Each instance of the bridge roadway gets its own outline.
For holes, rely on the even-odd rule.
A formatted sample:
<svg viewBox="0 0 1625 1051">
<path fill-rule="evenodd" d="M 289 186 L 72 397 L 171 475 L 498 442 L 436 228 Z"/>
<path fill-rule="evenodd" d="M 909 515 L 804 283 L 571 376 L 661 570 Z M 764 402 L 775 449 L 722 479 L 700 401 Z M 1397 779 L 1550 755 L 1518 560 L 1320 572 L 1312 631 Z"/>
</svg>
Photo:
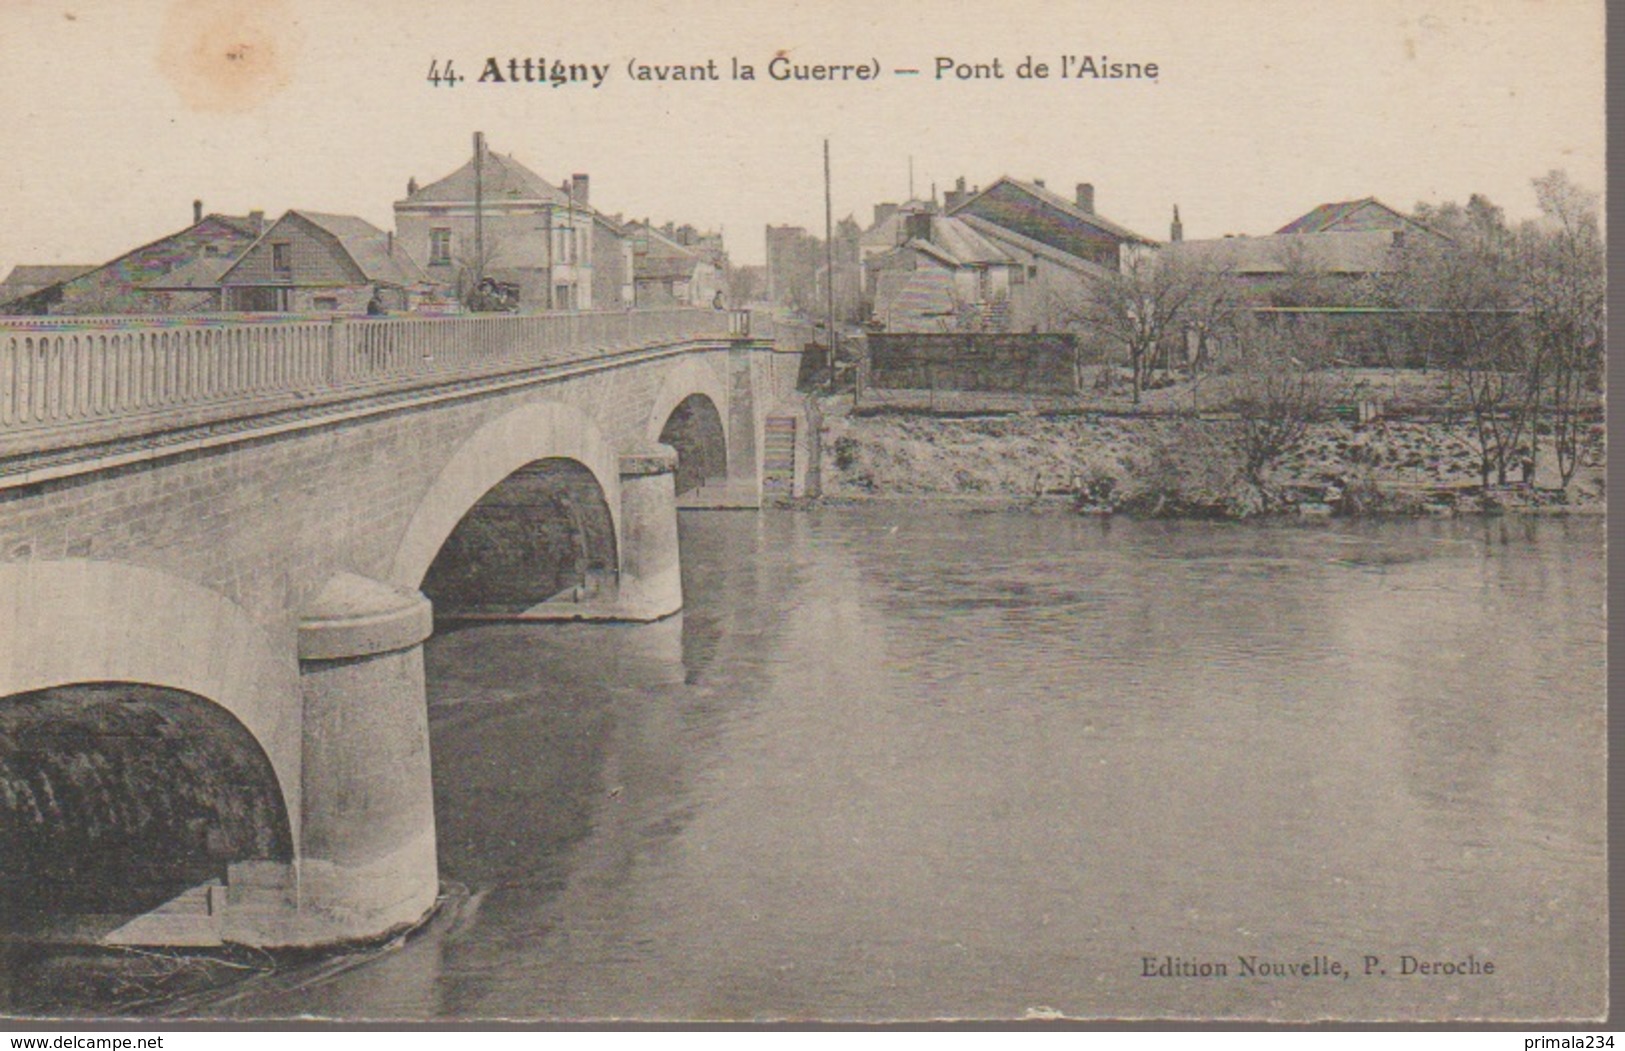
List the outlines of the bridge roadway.
<svg viewBox="0 0 1625 1051">
<path fill-rule="evenodd" d="M 793 389 L 795 363 L 751 331 L 747 313 L 676 309 L 617 313 L 396 319 L 0 319 L 0 902 L 16 917 L 11 935 L 70 929 L 97 941 L 312 946 L 382 936 L 421 920 L 438 892 L 422 651 L 436 616 L 658 619 L 682 607 L 675 515 L 679 487 L 712 507 L 759 505 L 764 423 L 769 404 Z"/>
</svg>

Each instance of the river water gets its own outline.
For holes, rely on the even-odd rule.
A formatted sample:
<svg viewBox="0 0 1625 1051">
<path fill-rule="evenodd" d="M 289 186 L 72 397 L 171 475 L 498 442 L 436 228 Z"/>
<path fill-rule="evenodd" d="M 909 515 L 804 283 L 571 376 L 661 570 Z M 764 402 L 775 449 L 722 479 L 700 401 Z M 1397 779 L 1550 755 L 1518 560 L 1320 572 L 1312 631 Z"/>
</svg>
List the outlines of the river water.
<svg viewBox="0 0 1625 1051">
<path fill-rule="evenodd" d="M 442 878 L 459 886 L 438 918 L 403 946 L 236 983 L 184 1008 L 202 1014 L 392 1018 L 879 1019 L 1077 1017 L 1405 1018 L 1546 1017 L 1600 1013 L 1606 988 L 1604 570 L 1601 520 L 1509 519 L 1272 525 L 1138 522 L 898 503 L 779 514 L 686 513 L 680 522 L 687 610 L 654 626 L 490 624 L 436 635 L 427 651 Z M 1405 956 L 1494 973 L 1405 975 Z M 1265 979 L 1244 974 L 1242 956 L 1311 973 Z"/>
</svg>

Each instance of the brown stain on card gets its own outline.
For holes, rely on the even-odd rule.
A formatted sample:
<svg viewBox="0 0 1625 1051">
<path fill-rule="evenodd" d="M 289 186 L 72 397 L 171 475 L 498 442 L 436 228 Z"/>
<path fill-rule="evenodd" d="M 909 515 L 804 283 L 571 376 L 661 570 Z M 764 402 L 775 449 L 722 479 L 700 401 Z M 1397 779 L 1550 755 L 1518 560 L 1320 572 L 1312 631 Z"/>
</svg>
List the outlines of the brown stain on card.
<svg viewBox="0 0 1625 1051">
<path fill-rule="evenodd" d="M 259 106 L 291 83 L 293 62 L 301 35 L 288 0 L 172 0 L 166 13 L 157 61 L 162 71 L 189 109 L 214 112 L 243 112 Z"/>
</svg>

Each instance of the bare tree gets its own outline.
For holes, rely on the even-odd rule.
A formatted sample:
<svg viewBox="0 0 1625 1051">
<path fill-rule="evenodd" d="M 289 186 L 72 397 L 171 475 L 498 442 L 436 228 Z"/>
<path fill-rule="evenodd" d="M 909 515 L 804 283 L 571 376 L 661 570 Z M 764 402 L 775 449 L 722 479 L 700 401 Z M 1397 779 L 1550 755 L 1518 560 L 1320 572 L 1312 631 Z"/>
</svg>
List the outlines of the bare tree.
<svg viewBox="0 0 1625 1051">
<path fill-rule="evenodd" d="M 1495 207 L 1476 195 L 1466 208 L 1451 206 L 1431 210 L 1428 219 L 1448 236 L 1409 236 L 1396 251 L 1395 268 L 1382 285 L 1385 302 L 1404 311 L 1407 331 L 1426 359 L 1449 368 L 1453 385 L 1464 395 L 1471 418 L 1482 484 L 1489 485 L 1492 474 L 1504 485 L 1509 467 L 1530 453 L 1541 382 L 1541 362 L 1530 354 L 1521 328 L 1519 291 L 1510 234 Z"/>
<path fill-rule="evenodd" d="M 1132 373 L 1133 400 L 1136 407 L 1160 352 L 1165 352 L 1175 335 L 1182 337 L 1184 320 L 1204 287 L 1205 272 L 1176 253 L 1154 253 L 1145 249 L 1126 252 L 1119 269 L 1094 280 L 1064 311 L 1066 325 L 1123 350 Z"/>
<path fill-rule="evenodd" d="M 1526 316 L 1529 339 L 1544 367 L 1551 431 L 1561 486 L 1570 484 L 1584 450 L 1585 410 L 1599 384 L 1605 343 L 1606 255 L 1599 222 L 1597 196 L 1573 185 L 1562 171 L 1554 171 L 1533 181 L 1543 215 L 1542 222 L 1526 224 L 1519 232 L 1520 277 L 1526 293 Z"/>
<path fill-rule="evenodd" d="M 1318 326 L 1299 324 L 1286 328 L 1277 323 L 1248 324 L 1238 340 L 1238 352 L 1231 364 L 1224 407 L 1237 416 L 1236 442 L 1241 455 L 1241 475 L 1269 500 L 1269 474 L 1278 463 L 1298 450 L 1314 424 L 1326 415 L 1337 396 L 1339 386 L 1334 370 L 1327 367 L 1326 341 Z"/>
</svg>

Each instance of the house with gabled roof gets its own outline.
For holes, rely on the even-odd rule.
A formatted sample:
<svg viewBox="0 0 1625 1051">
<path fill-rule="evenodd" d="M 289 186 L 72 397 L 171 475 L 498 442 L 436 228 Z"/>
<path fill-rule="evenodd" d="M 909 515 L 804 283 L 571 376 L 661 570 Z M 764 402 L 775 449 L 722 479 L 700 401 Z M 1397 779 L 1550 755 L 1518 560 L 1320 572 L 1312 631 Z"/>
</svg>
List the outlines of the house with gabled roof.
<svg viewBox="0 0 1625 1051">
<path fill-rule="evenodd" d="M 482 133 L 474 133 L 474 150 L 468 161 L 447 176 L 420 187 L 414 179 L 408 182 L 406 198 L 394 202 L 395 229 L 400 246 L 436 283 L 460 290 L 484 276 L 496 275 L 517 289 L 521 310 L 593 309 L 595 304 L 593 264 L 596 243 L 603 244 L 614 231 L 602 225 L 595 234 L 589 175 L 576 172 L 562 187 L 551 184 L 512 156 L 490 151 Z"/>
<path fill-rule="evenodd" d="M 380 310 L 409 311 L 430 288 L 430 281 L 414 260 L 396 244 L 394 236 L 357 217 L 290 209 L 218 277 L 227 311 L 363 314 Z"/>
<path fill-rule="evenodd" d="M 1369 196 L 1361 199 L 1320 204 L 1271 234 L 1184 241 L 1175 237 L 1169 248 L 1184 259 L 1197 261 L 1233 276 L 1245 290 L 1244 300 L 1254 306 L 1302 308 L 1366 306 L 1374 293 L 1374 280 L 1393 269 L 1397 249 L 1410 237 L 1446 238 L 1443 233 Z"/>
<path fill-rule="evenodd" d="M 6 313 L 66 315 L 112 315 L 190 313 L 221 309 L 218 285 L 180 285 L 173 279 L 174 274 L 192 269 L 201 261 L 234 261 L 264 231 L 264 214 L 256 211 L 245 217 L 202 213 L 202 202 L 194 202 L 193 221 L 188 227 L 131 250 L 107 262 L 39 288 L 4 305 Z"/>
<path fill-rule="evenodd" d="M 695 243 L 684 244 L 677 240 L 677 232 L 668 224 L 663 230 L 644 220 L 626 224 L 624 230 L 632 245 L 635 305 L 641 308 L 668 305 L 710 306 L 724 284 L 723 263 L 719 243 L 715 237 L 701 239 L 686 227 Z"/>
<path fill-rule="evenodd" d="M 1078 183 L 1073 200 L 1047 190 L 1043 180 L 1023 181 L 1005 175 L 986 188 L 963 197 L 948 212 L 955 217 L 973 216 L 1105 270 L 1119 270 L 1124 251 L 1140 247 L 1154 247 L 1158 243 L 1096 213 L 1094 186 L 1089 183 Z"/>
<path fill-rule="evenodd" d="M 1012 285 L 1025 276 L 1025 270 L 1010 254 L 963 220 L 923 208 L 897 212 L 878 225 L 894 227 L 898 243 L 889 250 L 871 253 L 864 260 L 865 296 L 872 304 L 872 323 L 886 332 L 1008 331 Z"/>
<path fill-rule="evenodd" d="M 1437 233 L 1416 219 L 1385 204 L 1373 197 L 1366 197 L 1357 200 L 1323 203 L 1281 227 L 1275 234 L 1286 235 L 1412 230 L 1430 233 Z"/>
<path fill-rule="evenodd" d="M 95 264 L 20 264 L 14 267 L 0 283 L 0 314 L 14 313 L 7 308 L 9 304 L 48 287 L 60 284 L 95 269 Z"/>
</svg>

